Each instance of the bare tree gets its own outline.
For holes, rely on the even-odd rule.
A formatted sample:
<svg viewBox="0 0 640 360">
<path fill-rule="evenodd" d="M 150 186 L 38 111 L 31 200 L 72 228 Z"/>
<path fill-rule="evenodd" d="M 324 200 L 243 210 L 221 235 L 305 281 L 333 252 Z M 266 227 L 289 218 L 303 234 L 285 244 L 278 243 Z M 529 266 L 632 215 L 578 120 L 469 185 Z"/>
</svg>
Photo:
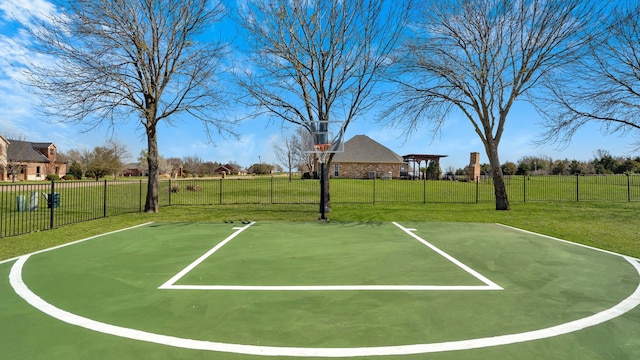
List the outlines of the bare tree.
<svg viewBox="0 0 640 360">
<path fill-rule="evenodd" d="M 451 112 L 458 111 L 467 118 L 482 141 L 489 160 L 493 179 L 497 211 L 510 209 L 498 153 L 506 122 L 514 103 L 540 85 L 541 77 L 570 62 L 580 55 L 589 39 L 589 29 L 599 23 L 600 9 L 606 2 L 575 0 L 442 0 L 422 3 L 411 35 L 403 48 L 398 60 L 401 73 L 395 77 L 400 83 L 399 99 L 385 115 L 389 117 L 392 124 L 406 126 L 409 132 L 426 120 L 437 134 Z"/>
<path fill-rule="evenodd" d="M 610 13 L 610 21 L 603 34 L 599 37 L 602 41 L 591 44 L 589 55 L 568 69 L 561 80 L 562 86 L 558 86 L 558 81 L 548 82 L 545 101 L 540 102 L 540 108 L 546 116 L 548 129 L 545 140 L 558 141 L 562 143 L 568 143 L 577 131 L 584 125 L 590 122 L 601 123 L 604 134 L 623 133 L 640 130 L 640 2 L 629 2 Z M 640 148 L 639 142 L 636 148 Z"/>
<path fill-rule="evenodd" d="M 110 139 L 105 146 L 112 150 L 114 155 L 117 159 L 119 166 L 115 167 L 113 172 L 114 180 L 117 179 L 118 173 L 122 172 L 124 166 L 124 162 L 128 160 L 131 156 L 131 154 L 128 150 L 124 144 L 120 143 L 114 139 Z"/>
<path fill-rule="evenodd" d="M 158 171 L 160 175 L 170 175 L 173 173 L 173 169 L 180 167 L 178 166 L 174 167 L 172 160 L 175 161 L 175 158 L 170 159 L 166 159 L 162 156 L 158 154 Z M 140 164 L 141 168 L 148 168 L 148 156 L 147 151 L 143 149 L 140 153 L 139 157 L 137 159 Z M 182 160 L 176 159 L 180 162 Z"/>
<path fill-rule="evenodd" d="M 292 172 L 293 168 L 300 167 L 300 163 L 304 161 L 308 154 L 304 154 L 304 149 L 301 144 L 301 140 L 296 133 L 294 133 L 285 137 L 281 143 L 274 143 L 273 146 L 274 152 L 278 161 L 288 169 L 288 173 L 289 181 L 292 181 Z"/>
<path fill-rule="evenodd" d="M 186 156 L 182 158 L 182 163 L 183 171 L 193 176 L 197 175 L 202 174 L 201 169 L 201 165 L 203 164 L 203 160 L 197 155 L 193 155 L 191 156 Z"/>
<path fill-rule="evenodd" d="M 60 117 L 63 121 L 83 123 L 90 129 L 106 123 L 114 127 L 134 116 L 145 129 L 148 149 L 149 182 L 145 211 L 158 212 L 158 159 L 157 126 L 161 121 L 171 123 L 179 113 L 190 115 L 201 121 L 207 133 L 214 128 L 220 131 L 229 130 L 227 121 L 216 118 L 212 109 L 219 110 L 226 100 L 223 92 L 215 88 L 220 74 L 220 61 L 226 53 L 225 46 L 217 41 L 201 42 L 203 32 L 209 30 L 222 16 L 224 7 L 219 3 L 208 0 L 76 0 L 58 2 L 57 12 L 30 28 L 30 33 L 35 40 L 33 50 L 54 59 L 53 65 L 30 62 L 26 74 L 30 86 L 42 96 L 43 108 L 49 114 Z"/>
<path fill-rule="evenodd" d="M 344 121 L 342 128 L 346 129 L 350 122 L 372 107 L 376 99 L 375 95 L 376 84 L 387 67 L 389 54 L 393 51 L 407 18 L 409 1 L 360 0 L 346 1 L 304 0 L 249 0 L 239 11 L 239 23 L 245 32 L 248 45 L 254 51 L 251 57 L 252 65 L 238 76 L 239 83 L 250 95 L 250 104 L 273 117 L 301 126 L 311 133 L 324 130 L 330 120 Z M 324 179 L 325 209 L 330 212 L 328 173 Z M 329 156 L 327 167 L 333 157 Z"/>
</svg>

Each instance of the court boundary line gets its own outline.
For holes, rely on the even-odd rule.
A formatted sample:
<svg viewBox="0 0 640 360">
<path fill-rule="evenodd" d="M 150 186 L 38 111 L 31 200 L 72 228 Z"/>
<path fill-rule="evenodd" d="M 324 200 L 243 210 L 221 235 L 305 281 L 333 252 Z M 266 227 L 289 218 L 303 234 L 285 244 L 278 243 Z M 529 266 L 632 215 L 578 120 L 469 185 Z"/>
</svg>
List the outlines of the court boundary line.
<svg viewBox="0 0 640 360">
<path fill-rule="evenodd" d="M 10 283 L 17 295 L 21 297 L 33 307 L 48 315 L 66 323 L 102 333 L 140 341 L 189 349 L 232 353 L 250 355 L 304 357 L 325 357 L 338 358 L 353 357 L 407 355 L 477 349 L 525 342 L 559 336 L 595 326 L 618 317 L 640 305 L 640 282 L 632 294 L 617 304 L 610 308 L 586 317 L 551 327 L 519 333 L 472 339 L 434 343 L 371 347 L 339 348 L 312 348 L 248 345 L 197 340 L 159 334 L 109 324 L 86 318 L 58 308 L 44 300 L 30 290 L 22 278 L 22 268 L 31 255 L 24 255 L 18 259 L 11 269 L 9 276 Z M 631 264 L 640 277 L 640 263 L 637 259 L 617 254 Z"/>
<path fill-rule="evenodd" d="M 188 284 L 176 285 L 177 282 L 237 236 L 256 222 L 252 222 L 247 225 L 239 228 L 235 227 L 236 232 L 233 233 L 157 288 L 163 290 L 191 290 L 214 291 L 487 291 L 504 290 L 503 288 L 471 268 L 414 233 L 415 229 L 407 228 L 396 222 L 391 222 L 395 226 L 436 253 L 460 268 L 484 284 L 485 285 L 312 285 L 193 285 Z"/>
<path fill-rule="evenodd" d="M 24 256 L 29 256 L 38 254 L 54 250 L 81 243 L 90 240 L 104 236 L 113 234 L 133 229 L 150 225 L 155 222 L 148 222 L 140 224 L 108 232 L 92 236 L 78 240 L 63 244 L 39 250 L 11 258 L 0 261 L 0 265 L 10 262 L 15 261 Z"/>
<path fill-rule="evenodd" d="M 611 255 L 633 259 L 640 262 L 640 258 L 624 255 L 611 251 L 587 245 L 563 239 L 558 238 L 551 236 L 527 230 L 499 223 L 494 223 L 501 227 L 524 233 L 541 237 L 571 245 L 572 245 L 609 254 Z"/>
</svg>

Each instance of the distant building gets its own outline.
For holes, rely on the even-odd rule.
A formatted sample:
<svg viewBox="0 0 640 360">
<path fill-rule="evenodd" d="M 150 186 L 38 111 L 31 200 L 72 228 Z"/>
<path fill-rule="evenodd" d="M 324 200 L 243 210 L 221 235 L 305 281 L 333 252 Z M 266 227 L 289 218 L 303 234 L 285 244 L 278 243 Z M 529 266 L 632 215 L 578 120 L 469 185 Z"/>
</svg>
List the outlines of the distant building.
<svg viewBox="0 0 640 360">
<path fill-rule="evenodd" d="M 8 140 L 3 136 L 0 133 L 0 181 L 4 181 L 7 180 L 8 159 L 7 157 L 8 153 L 7 152 L 9 144 Z"/>
<path fill-rule="evenodd" d="M 400 178 L 401 174 L 407 171 L 407 164 L 404 162 L 403 157 L 379 143 L 364 135 L 357 135 L 344 143 L 344 152 L 339 152 L 334 155 L 331 165 L 332 169 L 327 169 L 332 177 L 363 179 L 380 178 L 387 179 L 396 178 Z"/>
<path fill-rule="evenodd" d="M 7 180 L 44 180 L 47 175 L 54 174 L 60 176 L 65 176 L 67 168 L 66 162 L 58 161 L 57 148 L 55 144 L 48 142 L 34 142 L 6 139 L 3 138 L 4 142 L 8 143 L 6 154 L 5 176 Z"/>
<path fill-rule="evenodd" d="M 214 175 L 246 175 L 246 172 L 239 168 L 231 164 L 227 164 L 218 167 L 213 171 Z"/>
<path fill-rule="evenodd" d="M 148 174 L 148 169 L 144 169 L 141 165 L 140 163 L 130 163 L 125 165 L 124 164 L 124 169 L 122 173 L 122 176 L 129 177 L 136 177 L 147 176 Z"/>
</svg>

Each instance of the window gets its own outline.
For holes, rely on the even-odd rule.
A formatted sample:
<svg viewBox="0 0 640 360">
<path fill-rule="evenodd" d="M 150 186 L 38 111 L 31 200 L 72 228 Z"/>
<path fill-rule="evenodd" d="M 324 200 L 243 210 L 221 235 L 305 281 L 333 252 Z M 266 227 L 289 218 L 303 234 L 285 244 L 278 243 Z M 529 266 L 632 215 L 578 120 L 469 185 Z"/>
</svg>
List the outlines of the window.
<svg viewBox="0 0 640 360">
<path fill-rule="evenodd" d="M 40 177 L 40 166 L 37 166 L 36 169 L 36 176 L 39 177 Z"/>
<path fill-rule="evenodd" d="M 339 164 L 334 164 L 334 175 L 335 177 L 339 177 Z"/>
</svg>

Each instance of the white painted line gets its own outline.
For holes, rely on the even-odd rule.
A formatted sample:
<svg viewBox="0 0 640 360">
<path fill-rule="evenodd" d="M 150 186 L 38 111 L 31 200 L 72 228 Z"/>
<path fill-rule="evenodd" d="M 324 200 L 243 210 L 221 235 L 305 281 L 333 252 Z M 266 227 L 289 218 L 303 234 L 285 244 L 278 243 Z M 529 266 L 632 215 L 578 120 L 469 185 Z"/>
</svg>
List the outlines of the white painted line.
<svg viewBox="0 0 640 360">
<path fill-rule="evenodd" d="M 126 228 L 116 230 L 109 232 L 96 235 L 75 241 L 56 246 L 16 257 L 0 261 L 0 265 L 4 263 L 11 262 L 17 260 L 23 256 L 29 256 L 49 251 L 73 245 L 90 240 L 100 237 L 132 229 L 149 225 L 154 223 L 152 222 L 149 222 L 137 225 Z"/>
<path fill-rule="evenodd" d="M 159 289 L 169 289 L 178 281 L 188 273 L 221 248 L 242 232 L 252 226 L 256 222 L 252 222 L 243 227 L 234 227 L 235 232 L 204 254 L 197 259 L 185 268 L 179 272 L 166 282 L 159 287 Z"/>
<path fill-rule="evenodd" d="M 503 290 L 488 286 L 454 286 L 422 285 L 329 285 L 307 286 L 279 286 L 275 285 L 257 286 L 247 285 L 249 286 L 237 285 L 174 285 L 162 289 L 185 290 L 206 290 L 247 291 L 465 291 L 488 290 Z"/>
<path fill-rule="evenodd" d="M 587 317 L 555 326 L 526 332 L 490 337 L 435 343 L 372 347 L 340 348 L 315 348 L 264 346 L 226 343 L 189 339 L 147 332 L 100 322 L 77 315 L 58 308 L 48 303 L 30 290 L 22 279 L 22 269 L 30 254 L 19 258 L 12 267 L 9 277 L 11 285 L 16 293 L 37 309 L 61 321 L 95 331 L 130 339 L 182 348 L 252 355 L 306 357 L 352 357 L 406 355 L 475 349 L 523 342 L 548 338 L 566 334 L 601 324 L 624 314 L 640 304 L 640 286 L 628 297 L 613 307 Z M 635 268 L 636 272 L 640 275 L 640 265 L 636 259 L 622 256 Z"/>
<path fill-rule="evenodd" d="M 627 256 L 623 255 L 610 251 L 590 246 L 558 238 L 526 230 L 499 223 L 496 223 L 496 225 L 516 231 L 538 236 L 541 237 L 552 240 L 557 241 L 576 246 L 605 253 L 616 256 L 622 256 L 634 259 L 640 261 L 640 259 Z"/>
<path fill-rule="evenodd" d="M 164 290 L 195 290 L 218 291 L 471 291 L 494 290 L 502 290 L 504 289 L 455 259 L 441 250 L 409 231 L 416 231 L 416 229 L 407 229 L 394 222 L 393 224 L 432 249 L 469 273 L 486 285 L 467 286 L 429 285 L 332 285 L 302 286 L 246 285 L 177 285 L 174 284 L 191 271 L 241 232 L 247 229 L 253 223 L 241 228 L 236 228 L 238 231 L 220 243 L 215 247 L 206 253 L 158 288 Z"/>
<path fill-rule="evenodd" d="M 465 271 L 484 283 L 489 287 L 496 290 L 503 290 L 503 288 L 498 285 L 479 273 L 469 267 L 448 254 L 420 237 L 414 233 L 415 229 L 408 229 L 397 223 L 393 222 L 394 225 L 401 229 L 412 237 L 442 256 Z"/>
</svg>

